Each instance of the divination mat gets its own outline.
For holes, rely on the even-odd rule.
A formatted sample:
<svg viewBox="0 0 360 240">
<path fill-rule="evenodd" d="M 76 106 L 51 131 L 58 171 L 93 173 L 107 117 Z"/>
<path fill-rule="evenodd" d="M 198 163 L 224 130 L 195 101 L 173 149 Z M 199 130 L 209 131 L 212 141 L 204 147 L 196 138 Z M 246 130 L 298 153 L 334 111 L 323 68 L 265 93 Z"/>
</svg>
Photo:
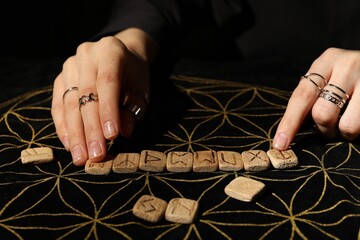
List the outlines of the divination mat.
<svg viewBox="0 0 360 240">
<path fill-rule="evenodd" d="M 130 174 L 111 174 L 107 176 L 96 176 L 85 174 L 83 167 L 73 167 L 69 153 L 65 151 L 56 136 L 50 112 L 52 93 L 51 85 L 56 67 L 48 68 L 48 62 L 42 64 L 35 63 L 1 70 L 1 83 L 4 87 L 2 98 L 9 96 L 0 103 L 0 239 L 16 239 L 261 239 L 357 239 L 360 225 L 360 146 L 359 142 L 349 143 L 338 140 L 330 142 L 324 141 L 313 133 L 310 122 L 301 129 L 292 147 L 300 160 L 300 166 L 293 169 L 256 172 L 171 173 L 167 172 L 155 173 L 138 172 Z M 140 152 L 143 148 L 162 151 L 195 151 L 204 149 L 242 151 L 252 149 L 268 150 L 277 125 L 283 113 L 292 88 L 298 80 L 286 76 L 266 77 L 259 75 L 256 70 L 241 72 L 226 70 L 223 79 L 218 68 L 211 76 L 212 67 L 202 76 L 187 75 L 190 72 L 177 70 L 167 81 L 161 82 L 167 91 L 154 89 L 149 110 L 143 122 L 138 125 L 132 139 L 120 139 L 108 143 L 109 154 L 114 155 L 121 152 Z M 151 194 L 167 201 L 178 196 L 199 201 L 199 212 L 193 225 L 169 223 L 164 219 L 155 224 L 136 218 L 132 213 L 132 207 L 142 194 Z M 236 176 L 244 176 L 261 181 L 267 185 L 266 193 L 255 202 L 248 203 L 235 200 L 225 195 L 224 188 Z M 41 165 L 22 165 L 20 159 L 20 151 L 26 148 L 44 146 L 53 148 L 56 161 Z M 40 82 L 48 82 L 44 87 L 39 87 Z M 14 82 L 23 88 L 19 91 Z"/>
</svg>

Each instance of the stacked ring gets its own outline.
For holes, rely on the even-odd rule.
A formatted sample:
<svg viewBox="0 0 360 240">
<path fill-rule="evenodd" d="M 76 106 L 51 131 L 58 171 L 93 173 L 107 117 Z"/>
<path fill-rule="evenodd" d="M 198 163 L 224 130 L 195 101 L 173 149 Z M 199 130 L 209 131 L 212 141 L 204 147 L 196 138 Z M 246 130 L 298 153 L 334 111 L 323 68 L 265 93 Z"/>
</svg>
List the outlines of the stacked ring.
<svg viewBox="0 0 360 240">
<path fill-rule="evenodd" d="M 329 82 L 329 86 L 333 87 L 340 91 L 340 92 L 346 96 L 346 100 L 348 100 L 350 97 L 345 90 L 344 90 L 338 86 L 334 84 L 330 83 Z"/>
<path fill-rule="evenodd" d="M 329 82 L 328 86 L 332 87 L 341 92 L 340 94 L 333 91 L 331 91 L 328 89 L 323 89 L 321 94 L 319 96 L 333 103 L 339 107 L 339 108 L 343 108 L 349 98 L 350 98 L 346 91 L 334 84 L 330 83 Z M 341 95 L 341 94 L 345 95 L 345 98 L 339 95 Z"/>
<path fill-rule="evenodd" d="M 85 105 L 88 102 L 94 101 L 98 101 L 98 99 L 97 95 L 93 94 L 95 93 L 91 93 L 88 95 L 83 95 L 83 96 L 79 98 L 79 104 L 78 102 L 79 108 L 80 111 L 81 109 L 81 107 Z"/>
<path fill-rule="evenodd" d="M 302 75 L 300 80 L 305 79 L 306 79 L 316 86 L 319 90 L 321 92 L 323 88 L 318 85 L 320 84 L 318 84 L 311 78 L 309 77 L 312 76 L 317 76 L 321 78 L 325 83 L 326 86 L 327 82 L 323 76 L 317 73 L 311 73 L 307 74 L 303 76 Z"/>
<path fill-rule="evenodd" d="M 346 101 L 342 98 L 340 98 L 340 99 L 333 95 L 334 93 L 330 91 L 322 91 L 319 97 L 321 97 L 333 103 L 339 107 L 340 109 L 344 106 L 345 102 Z"/>
<path fill-rule="evenodd" d="M 317 76 L 321 78 L 325 83 L 325 85 L 328 83 L 324 77 L 320 74 L 316 73 L 310 73 L 306 75 L 304 75 L 308 77 L 313 76 Z"/>
</svg>

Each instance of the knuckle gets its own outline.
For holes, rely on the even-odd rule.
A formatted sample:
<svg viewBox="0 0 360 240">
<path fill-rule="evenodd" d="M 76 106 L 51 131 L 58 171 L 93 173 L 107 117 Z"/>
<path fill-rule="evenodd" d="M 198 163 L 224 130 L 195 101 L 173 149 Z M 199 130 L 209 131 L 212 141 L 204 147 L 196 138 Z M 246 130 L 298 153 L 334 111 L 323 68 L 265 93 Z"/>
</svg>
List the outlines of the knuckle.
<svg viewBox="0 0 360 240">
<path fill-rule="evenodd" d="M 313 65 L 318 65 L 316 64 L 320 63 L 324 61 L 327 62 L 331 62 L 334 57 L 337 57 L 340 52 L 344 50 L 338 48 L 332 47 L 329 48 L 327 48 L 313 63 Z"/>
<path fill-rule="evenodd" d="M 67 69 L 74 65 L 75 61 L 75 57 L 73 56 L 71 56 L 65 60 L 62 67 L 63 69 Z"/>
<path fill-rule="evenodd" d="M 342 134 L 346 139 L 350 139 L 350 140 L 354 139 L 359 135 L 360 131 L 360 127 L 355 127 L 358 126 L 353 123 L 354 122 L 346 121 L 340 121 L 339 124 L 339 129 Z"/>
<path fill-rule="evenodd" d="M 111 36 L 107 36 L 100 39 L 98 43 L 99 43 L 100 50 L 101 49 L 105 51 L 108 49 L 113 49 L 111 50 L 116 51 L 116 53 L 120 58 L 125 57 L 127 52 L 127 48 L 120 40 L 115 37 Z M 117 48 L 114 48 L 115 47 Z"/>
<path fill-rule="evenodd" d="M 324 126 L 328 126 L 333 124 L 334 120 L 336 120 L 335 115 L 337 118 L 337 114 L 335 114 L 331 111 L 329 111 L 329 107 L 324 104 L 316 104 L 318 105 L 314 105 L 312 112 L 312 116 L 315 122 L 319 124 Z"/>
<path fill-rule="evenodd" d="M 334 56 L 338 55 L 340 51 L 342 51 L 341 49 L 333 47 L 329 47 L 331 48 L 327 48 L 321 56 L 325 58 L 332 58 Z"/>
<path fill-rule="evenodd" d="M 58 104 L 52 104 L 51 111 L 51 115 L 53 118 L 57 118 L 55 117 L 60 113 L 62 113 L 62 107 Z"/>
<path fill-rule="evenodd" d="M 87 95 L 86 96 L 90 94 L 90 93 L 97 94 L 96 90 L 96 86 L 87 86 L 81 90 L 81 96 Z M 78 104 L 78 102 L 75 103 Z"/>
<path fill-rule="evenodd" d="M 105 84 L 114 83 L 118 81 L 118 79 L 115 73 L 112 73 L 107 71 L 106 72 L 102 72 L 100 75 L 99 73 L 98 80 L 100 84 Z"/>
<path fill-rule="evenodd" d="M 92 47 L 93 43 L 87 42 L 83 42 L 85 43 L 81 43 L 76 49 L 76 54 L 85 54 L 89 53 Z"/>
</svg>

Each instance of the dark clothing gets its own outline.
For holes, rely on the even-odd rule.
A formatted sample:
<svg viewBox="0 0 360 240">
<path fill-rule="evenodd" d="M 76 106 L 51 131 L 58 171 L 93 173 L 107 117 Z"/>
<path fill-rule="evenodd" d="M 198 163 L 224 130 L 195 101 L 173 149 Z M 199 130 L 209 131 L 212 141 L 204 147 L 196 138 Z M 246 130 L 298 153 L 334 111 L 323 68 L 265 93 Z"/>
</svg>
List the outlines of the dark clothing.
<svg viewBox="0 0 360 240">
<path fill-rule="evenodd" d="M 249 1 L 239 0 L 120 0 L 114 5 L 113 14 L 108 24 L 98 36 L 108 35 L 129 27 L 138 27 L 150 34 L 163 47 L 177 47 L 177 52 L 205 58 L 227 57 L 239 56 L 245 59 L 296 59 L 312 61 L 323 52 L 326 48 L 335 47 L 350 49 L 360 49 L 360 1 L 354 0 L 345 0 L 339 1 L 333 0 L 311 1 L 313 0 L 291 1 L 281 0 L 267 1 L 253 0 Z"/>
</svg>

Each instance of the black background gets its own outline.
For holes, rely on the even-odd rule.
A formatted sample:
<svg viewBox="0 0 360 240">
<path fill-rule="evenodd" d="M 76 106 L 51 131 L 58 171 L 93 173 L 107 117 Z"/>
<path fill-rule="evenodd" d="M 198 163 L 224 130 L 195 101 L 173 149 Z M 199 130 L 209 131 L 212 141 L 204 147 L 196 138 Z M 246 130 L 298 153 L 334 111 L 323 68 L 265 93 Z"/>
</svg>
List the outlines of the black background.
<svg viewBox="0 0 360 240">
<path fill-rule="evenodd" d="M 0 5 L 0 29 L 1 33 L 0 50 L 1 57 L 45 58 L 46 57 L 66 57 L 74 53 L 78 44 L 89 39 L 92 36 L 106 23 L 113 1 L 111 0 L 102 1 L 88 0 L 65 0 L 59 1 L 55 0 L 45 1 L 27 1 L 2 1 Z"/>
</svg>

